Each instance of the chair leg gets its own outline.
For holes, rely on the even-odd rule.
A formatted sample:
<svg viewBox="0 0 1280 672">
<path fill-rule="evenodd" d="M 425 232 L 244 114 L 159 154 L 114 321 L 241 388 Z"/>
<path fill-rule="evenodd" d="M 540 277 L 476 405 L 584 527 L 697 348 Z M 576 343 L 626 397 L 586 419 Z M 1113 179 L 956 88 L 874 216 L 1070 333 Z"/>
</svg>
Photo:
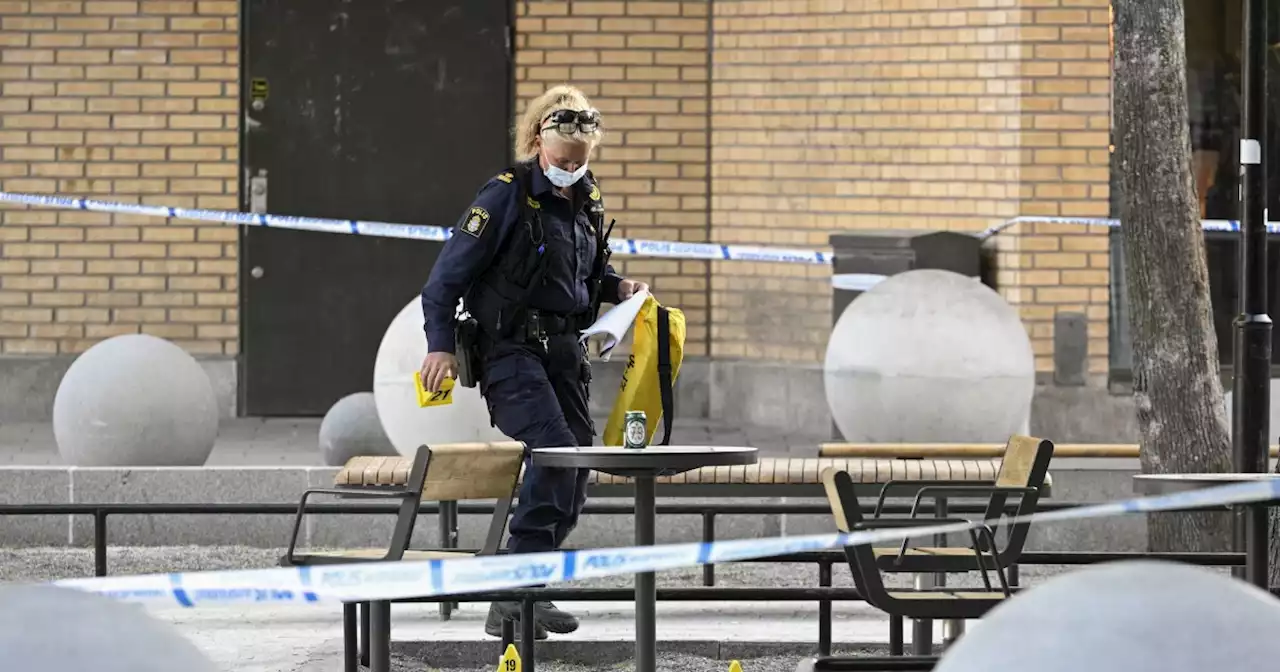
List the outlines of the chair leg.
<svg viewBox="0 0 1280 672">
<path fill-rule="evenodd" d="M 900 615 L 890 615 L 889 623 L 890 629 L 890 656 L 900 656 L 904 655 L 904 618 Z"/>
<path fill-rule="evenodd" d="M 360 621 L 360 665 L 367 667 L 370 665 L 370 603 L 366 602 L 359 603 Z"/>
<path fill-rule="evenodd" d="M 503 619 L 501 628 L 502 638 L 502 651 L 505 652 L 509 645 L 513 644 L 515 640 L 514 621 L 509 619 Z"/>
<path fill-rule="evenodd" d="M 390 638 L 390 603 L 383 601 L 370 603 L 371 638 L 369 643 L 370 659 L 369 672 L 390 672 L 390 654 L 389 650 Z"/>
<path fill-rule="evenodd" d="M 343 649 L 343 672 L 358 672 L 359 665 L 358 661 L 357 614 L 357 605 L 353 603 L 343 603 L 343 634 L 344 638 Z"/>
<path fill-rule="evenodd" d="M 965 630 L 965 621 L 962 619 L 948 619 L 943 622 L 943 646 L 944 650 L 949 649 L 963 634 Z"/>
<path fill-rule="evenodd" d="M 438 532 L 438 544 L 441 549 L 454 548 L 450 511 L 451 512 L 453 502 L 440 502 L 437 516 Z M 442 621 L 449 621 L 454 607 L 451 602 L 445 601 L 438 604 L 440 615 Z"/>
</svg>

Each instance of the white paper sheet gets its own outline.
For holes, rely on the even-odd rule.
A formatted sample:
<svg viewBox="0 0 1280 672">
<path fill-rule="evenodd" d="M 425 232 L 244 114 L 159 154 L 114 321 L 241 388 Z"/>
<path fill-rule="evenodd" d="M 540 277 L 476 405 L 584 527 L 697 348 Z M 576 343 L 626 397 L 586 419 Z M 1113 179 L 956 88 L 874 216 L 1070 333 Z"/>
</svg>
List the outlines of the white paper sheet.
<svg viewBox="0 0 1280 672">
<path fill-rule="evenodd" d="M 624 337 L 632 326 L 649 293 L 647 290 L 636 293 L 630 298 L 615 306 L 604 314 L 593 324 L 581 332 L 580 343 L 592 337 L 603 334 L 603 342 L 600 357 L 601 361 L 608 361 L 612 350 Z"/>
</svg>

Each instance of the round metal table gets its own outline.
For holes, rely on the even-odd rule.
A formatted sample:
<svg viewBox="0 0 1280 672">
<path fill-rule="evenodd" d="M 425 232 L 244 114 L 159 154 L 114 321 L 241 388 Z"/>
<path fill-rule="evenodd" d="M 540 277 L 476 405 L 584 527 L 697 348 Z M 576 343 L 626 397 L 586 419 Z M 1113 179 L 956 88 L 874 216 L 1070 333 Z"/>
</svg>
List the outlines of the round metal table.
<svg viewBox="0 0 1280 672">
<path fill-rule="evenodd" d="M 570 468 L 584 468 L 633 479 L 635 486 L 635 545 L 640 546 L 655 544 L 655 478 L 672 475 L 708 466 L 733 466 L 754 464 L 757 460 L 757 449 L 748 447 L 703 446 L 669 446 L 653 445 L 638 450 L 614 446 L 593 446 L 531 449 L 531 460 L 539 466 Z M 656 589 L 654 572 L 636 573 L 635 587 L 636 617 L 636 672 L 655 672 L 656 658 Z"/>
<path fill-rule="evenodd" d="M 1280 474 L 1270 473 L 1187 473 L 1183 474 L 1140 474 L 1134 476 L 1134 488 L 1137 493 L 1147 495 L 1166 495 L 1246 482 L 1280 481 Z M 1224 506 L 1239 506 L 1245 509 L 1244 551 L 1245 555 L 1245 579 L 1265 590 L 1269 589 L 1268 550 L 1268 529 L 1269 507 L 1280 503 L 1280 498 Z"/>
</svg>

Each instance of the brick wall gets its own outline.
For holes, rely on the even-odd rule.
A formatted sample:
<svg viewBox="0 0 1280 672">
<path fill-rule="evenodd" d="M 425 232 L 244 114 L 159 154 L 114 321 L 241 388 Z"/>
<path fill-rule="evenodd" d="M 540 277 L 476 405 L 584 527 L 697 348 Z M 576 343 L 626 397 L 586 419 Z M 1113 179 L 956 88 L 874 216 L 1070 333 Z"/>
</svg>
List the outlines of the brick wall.
<svg viewBox="0 0 1280 672">
<path fill-rule="evenodd" d="M 235 1 L 190 2 L 37 1 L 0 3 L 0 88 L 0 187 L 7 191 L 50 193 L 192 207 L 236 209 L 237 10 Z M 222 225 L 86 212 L 5 208 L 0 215 L 0 353 L 45 355 L 75 353 L 110 335 L 140 331 L 168 338 L 196 353 L 231 354 L 236 353 L 236 229 Z"/>
<path fill-rule="evenodd" d="M 1022 158 L 1019 215 L 1105 218 L 1109 216 L 1110 60 L 1108 0 L 1022 0 L 1021 80 Z M 1089 373 L 1106 375 L 1108 352 L 1109 258 L 1107 227 L 1052 224 L 1028 224 L 1012 227 L 1000 240 L 1000 284 L 1006 287 L 1005 296 L 1018 307 L 1031 335 L 1039 373 L 1053 371 L 1053 317 L 1060 311 L 1079 312 L 1088 316 Z"/>
<path fill-rule="evenodd" d="M 831 231 L 868 228 L 978 230 L 1017 215 L 1107 216 L 1108 77 L 1107 0 L 870 0 L 866 2 L 778 2 L 717 0 L 714 4 L 712 95 L 712 237 L 715 241 L 822 246 Z M 822 358 L 831 321 L 829 269 L 767 264 L 716 263 L 712 275 L 712 355 L 816 362 Z M 1106 234 L 1074 226 L 1015 227 L 998 240 L 1001 289 L 1026 317 L 1040 371 L 1052 370 L 1052 317 L 1057 310 L 1079 310 L 1090 314 L 1092 368 L 1105 370 L 1107 285 Z"/>
<path fill-rule="evenodd" d="M 1108 74 L 1107 0 L 705 0 L 521 1 L 517 3 L 517 111 L 548 86 L 567 81 L 582 87 L 605 114 L 608 138 L 594 165 L 620 237 L 824 247 L 831 231 L 862 228 L 932 228 L 974 231 L 1018 214 L 1107 215 Z M 0 188 L 227 209 L 236 208 L 236 2 L 0 1 Z M 222 225 L 78 212 L 2 208 L 0 235 L 0 352 L 18 354 L 76 353 L 106 335 L 141 331 L 168 337 L 196 353 L 236 354 L 236 230 Z M 663 302 L 682 307 L 689 319 L 688 355 L 820 361 L 831 321 L 829 269 L 787 265 L 616 258 L 624 273 L 650 281 Z M 1042 371 L 1051 367 L 1052 316 L 1058 310 L 1080 310 L 1090 315 L 1091 370 L 1106 370 L 1107 254 L 1105 232 L 1064 226 L 1015 226 L 996 240 L 1002 290 L 1026 318 Z"/>
<path fill-rule="evenodd" d="M 613 236 L 704 242 L 708 240 L 707 164 L 708 2 L 679 0 L 582 2 L 527 0 L 517 4 L 517 115 L 522 114 L 527 101 L 554 85 L 569 82 L 583 89 L 601 111 L 608 137 L 593 164 L 593 173 L 599 178 L 609 216 L 618 219 Z M 684 310 L 688 325 L 686 354 L 705 356 L 708 331 L 707 262 L 614 257 L 615 264 L 624 274 L 650 282 L 658 299 Z"/>
<path fill-rule="evenodd" d="M 1019 160 L 1018 61 L 1019 27 L 1009 2 L 772 2 L 716 1 L 713 88 L 713 237 L 720 241 L 822 246 L 833 230 L 869 228 L 975 230 L 1017 213 Z M 820 361 L 831 324 L 830 269 L 786 265 L 717 263 L 713 277 L 713 355 Z"/>
</svg>

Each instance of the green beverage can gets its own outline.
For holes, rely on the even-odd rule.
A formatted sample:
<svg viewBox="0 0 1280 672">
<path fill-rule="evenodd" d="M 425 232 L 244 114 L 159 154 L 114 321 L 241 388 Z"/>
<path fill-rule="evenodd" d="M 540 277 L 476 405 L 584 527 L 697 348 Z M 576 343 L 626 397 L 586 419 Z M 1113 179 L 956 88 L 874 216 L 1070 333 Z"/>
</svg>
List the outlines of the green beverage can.
<svg viewBox="0 0 1280 672">
<path fill-rule="evenodd" d="M 641 449 L 645 447 L 647 434 L 646 415 L 643 411 L 627 411 L 624 417 L 624 447 L 628 449 Z"/>
</svg>

